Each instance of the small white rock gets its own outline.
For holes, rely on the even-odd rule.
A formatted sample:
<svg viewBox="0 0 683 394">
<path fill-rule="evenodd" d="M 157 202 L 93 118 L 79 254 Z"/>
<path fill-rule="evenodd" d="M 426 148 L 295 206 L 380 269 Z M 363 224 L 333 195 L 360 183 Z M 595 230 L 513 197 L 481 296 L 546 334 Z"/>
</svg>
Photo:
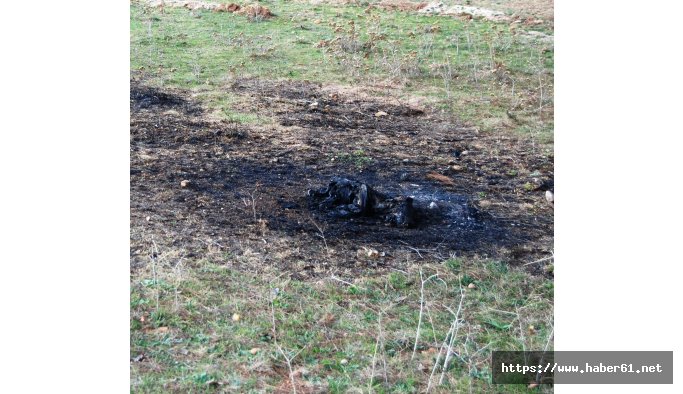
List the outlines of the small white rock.
<svg viewBox="0 0 683 394">
<path fill-rule="evenodd" d="M 550 203 L 554 203 L 554 194 L 552 191 L 548 190 L 547 190 L 545 194 L 545 196 L 546 200 Z"/>
<path fill-rule="evenodd" d="M 438 209 L 438 204 L 437 206 L 436 202 L 432 201 L 429 205 L 429 209 Z"/>
</svg>

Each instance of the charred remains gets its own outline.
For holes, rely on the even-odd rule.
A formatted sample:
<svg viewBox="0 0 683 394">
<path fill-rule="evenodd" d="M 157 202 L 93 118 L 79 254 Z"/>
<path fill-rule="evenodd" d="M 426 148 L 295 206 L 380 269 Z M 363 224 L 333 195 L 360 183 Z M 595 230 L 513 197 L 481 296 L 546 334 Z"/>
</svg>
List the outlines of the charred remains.
<svg viewBox="0 0 683 394">
<path fill-rule="evenodd" d="M 393 196 L 379 192 L 369 185 L 365 183 L 340 177 L 333 177 L 327 187 L 316 190 L 309 190 L 308 194 L 311 208 L 325 213 L 328 217 L 346 219 L 357 217 L 366 217 L 375 218 L 389 225 L 398 227 L 413 228 L 443 220 L 447 213 L 441 211 L 435 202 L 425 200 L 423 204 L 417 205 L 414 196 L 397 195 Z M 478 211 L 469 205 L 466 209 L 460 209 L 459 213 L 466 221 L 478 216 Z"/>
<path fill-rule="evenodd" d="M 430 113 L 417 114 L 406 107 L 369 99 L 334 94 L 326 111 L 311 111 L 305 100 L 331 96 L 318 86 L 301 82 L 280 82 L 241 80 L 233 92 L 255 109 L 275 108 L 274 117 L 279 126 L 262 127 L 209 118 L 188 92 L 170 89 L 155 89 L 133 80 L 130 92 L 131 126 L 131 254 L 134 261 L 145 261 L 144 248 L 152 237 L 170 247 L 182 248 L 188 256 L 210 256 L 216 247 L 236 253 L 258 251 L 264 260 L 300 275 L 318 275 L 306 267 L 315 267 L 322 273 L 320 231 L 331 247 L 323 253 L 336 263 L 328 269 L 370 270 L 402 263 L 407 246 L 444 257 L 452 253 L 496 258 L 511 262 L 527 262 L 546 255 L 552 243 L 552 209 L 540 191 L 531 190 L 536 173 L 552 175 L 552 159 L 542 157 L 512 140 L 501 147 L 499 138 L 491 139 Z M 368 246 L 387 252 L 385 257 L 373 261 L 358 260 L 357 249 Z M 364 151 L 373 159 L 361 163 L 343 159 L 350 146 Z M 525 168 L 529 176 L 502 174 L 500 168 Z M 374 115 L 379 109 L 390 115 L 379 118 Z M 487 148 L 496 145 L 495 156 Z"/>
</svg>

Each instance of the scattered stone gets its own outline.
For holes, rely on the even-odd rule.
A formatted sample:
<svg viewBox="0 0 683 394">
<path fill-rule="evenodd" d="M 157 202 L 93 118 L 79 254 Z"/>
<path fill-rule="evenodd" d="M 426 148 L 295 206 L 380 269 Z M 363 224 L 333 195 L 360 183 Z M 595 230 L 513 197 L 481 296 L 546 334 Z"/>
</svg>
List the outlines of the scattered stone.
<svg viewBox="0 0 683 394">
<path fill-rule="evenodd" d="M 548 190 L 545 193 L 545 197 L 548 203 L 554 204 L 554 194 L 552 191 Z"/>
<path fill-rule="evenodd" d="M 146 161 L 151 161 L 156 159 L 155 157 L 150 155 L 144 154 L 140 154 L 139 157 L 141 160 Z"/>
<path fill-rule="evenodd" d="M 229 3 L 231 4 L 221 4 L 217 6 L 214 10 L 216 12 L 235 12 L 240 10 L 241 6 L 237 4 L 233 3 Z"/>
<path fill-rule="evenodd" d="M 346 359 L 341 359 L 340 362 L 341 365 L 345 365 L 348 364 L 348 360 Z"/>
<path fill-rule="evenodd" d="M 463 16 L 467 17 L 467 19 L 477 18 L 481 18 L 492 21 L 508 21 L 511 19 L 502 12 L 478 7 L 458 5 L 447 6 L 442 2 L 436 2 L 436 1 L 428 4 L 420 9 L 418 12 L 428 14 L 442 15 Z"/>
<path fill-rule="evenodd" d="M 489 200 L 480 200 L 478 203 L 479 207 L 483 208 L 487 208 L 491 206 L 492 204 L 493 203 Z"/>
<path fill-rule="evenodd" d="M 253 355 L 256 355 L 260 350 L 260 349 L 255 347 L 255 348 L 250 349 L 250 353 Z"/>
<path fill-rule="evenodd" d="M 381 117 L 386 116 L 389 114 L 383 111 L 378 111 L 375 115 L 377 117 Z"/>
<path fill-rule="evenodd" d="M 146 218 L 146 221 L 150 221 L 151 219 L 150 215 L 149 217 L 148 215 Z"/>
<path fill-rule="evenodd" d="M 439 208 L 438 204 L 436 202 L 432 201 L 429 205 L 429 209 L 433 209 L 431 210 L 437 209 Z"/>
<path fill-rule="evenodd" d="M 235 313 L 232 315 L 232 319 L 234 322 L 238 322 L 241 318 L 241 316 L 239 314 Z"/>
<path fill-rule="evenodd" d="M 467 287 L 469 289 L 476 289 L 476 285 L 474 283 L 470 283 Z"/>
<path fill-rule="evenodd" d="M 297 378 L 305 377 L 306 376 L 310 374 L 310 372 L 307 368 L 303 367 L 301 367 L 299 368 L 293 372 L 293 376 Z M 275 391 L 278 392 L 280 391 Z"/>
<path fill-rule="evenodd" d="M 186 188 L 190 185 L 190 181 L 188 180 L 182 180 L 180 183 L 180 185 L 182 188 Z"/>
<path fill-rule="evenodd" d="M 379 256 L 379 252 L 375 249 L 370 249 L 367 249 L 366 254 L 368 258 L 373 259 L 377 259 Z"/>
<path fill-rule="evenodd" d="M 261 18 L 266 19 L 274 16 L 268 8 L 257 4 L 253 4 L 244 7 L 235 13 L 245 15 L 250 19 Z"/>
</svg>

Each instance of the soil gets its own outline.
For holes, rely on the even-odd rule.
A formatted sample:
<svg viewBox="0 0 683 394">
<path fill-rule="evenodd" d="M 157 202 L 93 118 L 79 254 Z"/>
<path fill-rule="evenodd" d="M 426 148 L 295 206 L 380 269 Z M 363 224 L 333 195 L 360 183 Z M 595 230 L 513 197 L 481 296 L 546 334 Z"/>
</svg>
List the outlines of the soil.
<svg viewBox="0 0 683 394">
<path fill-rule="evenodd" d="M 473 0 L 453 5 L 449 2 L 437 1 L 402 0 L 384 0 L 376 2 L 370 2 L 371 5 L 382 9 L 412 12 L 434 15 L 444 15 L 485 19 L 498 22 L 512 22 L 523 21 L 528 25 L 538 25 L 542 24 L 552 28 L 554 21 L 554 0 Z M 315 5 L 324 3 L 338 6 L 351 4 L 358 5 L 362 3 L 355 0 L 298 0 Z"/>
<path fill-rule="evenodd" d="M 216 12 L 224 12 L 235 13 L 245 15 L 249 18 L 269 18 L 274 16 L 269 8 L 256 4 L 251 4 L 244 7 L 234 3 L 225 4 L 193 0 L 148 0 L 144 3 L 149 7 L 162 8 L 168 7 L 171 8 L 185 8 L 191 10 L 210 10 Z"/>
<path fill-rule="evenodd" d="M 228 260 L 257 271 L 259 264 L 275 265 L 295 277 L 313 277 L 336 272 L 356 273 L 399 267 L 409 259 L 441 259 L 459 255 L 498 259 L 518 265 L 551 254 L 553 239 L 553 207 L 545 201 L 545 191 L 553 185 L 553 157 L 545 155 L 528 142 L 508 136 L 480 133 L 441 113 L 418 109 L 396 100 L 355 96 L 313 83 L 240 79 L 224 89 L 240 96 L 244 106 L 254 113 L 271 113 L 275 122 L 258 126 L 212 120 L 187 91 L 159 90 L 146 86 L 144 80 L 133 79 L 130 88 L 131 126 L 131 256 L 133 269 L 151 254 L 150 241 L 162 248 L 178 249 L 182 256 L 194 261 L 204 258 Z M 419 212 L 429 212 L 429 219 L 410 226 L 398 226 L 371 215 L 331 215 L 312 200 L 309 191 L 326 188 L 335 176 L 362 182 L 387 198 L 412 199 Z M 533 273 L 544 274 L 534 263 L 525 267 Z M 380 254 L 361 254 L 361 250 L 377 249 Z"/>
</svg>

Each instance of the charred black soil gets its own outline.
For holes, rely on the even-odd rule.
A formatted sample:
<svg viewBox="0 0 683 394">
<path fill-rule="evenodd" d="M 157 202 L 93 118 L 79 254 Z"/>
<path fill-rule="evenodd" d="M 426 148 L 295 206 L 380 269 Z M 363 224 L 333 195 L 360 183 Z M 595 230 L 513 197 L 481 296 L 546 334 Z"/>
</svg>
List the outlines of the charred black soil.
<svg viewBox="0 0 683 394">
<path fill-rule="evenodd" d="M 498 259 L 517 265 L 551 253 L 553 236 L 553 208 L 544 199 L 542 190 L 552 185 L 553 158 L 543 155 L 528 142 L 512 137 L 479 133 L 441 114 L 403 104 L 397 100 L 352 97 L 311 83 L 243 79 L 226 88 L 239 95 L 254 113 L 268 110 L 276 122 L 258 127 L 225 121 L 210 120 L 187 92 L 151 89 L 138 80 L 131 81 L 131 254 L 133 265 L 149 252 L 148 241 L 183 250 L 184 257 L 219 259 L 231 258 L 249 264 L 245 255 L 258 255 L 260 263 L 277 265 L 296 276 L 311 276 L 331 270 L 361 271 L 400 266 L 412 252 L 414 260 L 427 256 L 472 255 Z M 309 191 L 325 188 L 333 177 L 341 177 L 367 184 L 383 196 L 400 201 L 413 198 L 418 220 L 406 227 L 374 214 L 333 215 L 310 197 Z M 379 251 L 379 255 L 363 252 L 372 249 Z"/>
</svg>

